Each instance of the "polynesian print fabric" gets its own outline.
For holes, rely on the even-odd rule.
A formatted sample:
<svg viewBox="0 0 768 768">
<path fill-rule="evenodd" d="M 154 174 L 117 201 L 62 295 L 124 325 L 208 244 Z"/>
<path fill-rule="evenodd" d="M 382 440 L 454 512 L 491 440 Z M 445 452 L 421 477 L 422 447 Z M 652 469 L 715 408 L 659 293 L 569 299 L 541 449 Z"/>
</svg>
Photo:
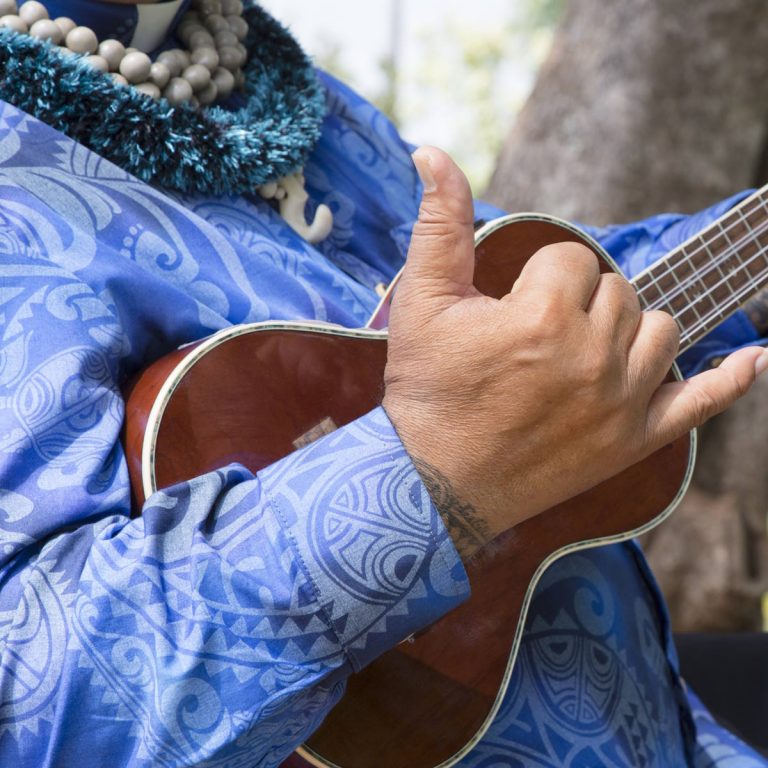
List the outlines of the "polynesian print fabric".
<svg viewBox="0 0 768 768">
<path fill-rule="evenodd" d="M 316 249 L 305 244 L 261 199 L 181 197 L 150 188 L 10 105 L 0 105 L 0 621 L 0 766 L 277 766 L 341 696 L 349 673 L 458 603 L 469 591 L 463 567 L 410 461 L 381 409 L 254 475 L 234 464 L 153 495 L 140 518 L 130 520 L 128 478 L 119 436 L 123 412 L 120 383 L 160 355 L 233 323 L 301 317 L 359 327 L 377 304 L 373 286 L 390 280 L 402 263 L 421 192 L 408 149 L 381 113 L 327 77 L 329 115 L 306 175 L 312 199 L 334 209 L 335 231 Z M 718 727 L 681 687 L 663 603 L 638 549 L 630 543 L 577 553 L 554 564 L 536 590 L 518 662 L 498 717 L 480 745 L 461 762 L 468 768 L 512 766 L 758 766 L 766 763 Z M 666 216 L 596 234 L 632 273 L 726 209 L 727 201 L 694 219 Z M 705 353 L 750 342 L 756 335 L 744 318 L 736 315 L 709 338 Z M 479 204 L 479 218 L 498 213 Z"/>
</svg>

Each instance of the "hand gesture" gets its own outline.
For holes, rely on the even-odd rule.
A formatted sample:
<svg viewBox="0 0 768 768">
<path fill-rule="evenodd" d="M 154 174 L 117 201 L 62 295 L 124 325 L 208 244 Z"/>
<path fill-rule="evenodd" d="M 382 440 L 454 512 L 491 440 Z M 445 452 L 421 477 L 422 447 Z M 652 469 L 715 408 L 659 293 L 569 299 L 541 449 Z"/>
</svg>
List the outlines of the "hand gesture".
<svg viewBox="0 0 768 768">
<path fill-rule="evenodd" d="M 663 382 L 679 350 L 678 328 L 668 313 L 642 311 L 632 286 L 619 274 L 600 274 L 596 256 L 584 246 L 569 242 L 545 247 L 529 259 L 510 293 L 499 300 L 482 295 L 473 287 L 474 244 L 472 199 L 466 178 L 448 156 L 433 148 L 420 148 L 413 157 L 424 184 L 424 193 L 403 276 L 396 291 L 390 318 L 389 356 L 386 369 L 384 407 L 420 471 L 462 554 L 467 556 L 502 531 L 614 475 L 723 410 L 746 391 L 768 363 L 768 354 L 758 347 L 736 351 L 717 368 L 682 382 Z"/>
</svg>

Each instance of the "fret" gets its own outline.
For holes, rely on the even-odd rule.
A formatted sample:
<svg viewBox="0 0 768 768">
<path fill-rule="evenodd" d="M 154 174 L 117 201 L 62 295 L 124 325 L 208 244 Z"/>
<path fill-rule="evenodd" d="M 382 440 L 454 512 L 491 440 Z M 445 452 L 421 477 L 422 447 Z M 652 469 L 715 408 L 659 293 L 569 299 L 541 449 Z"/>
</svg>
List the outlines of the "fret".
<svg viewBox="0 0 768 768">
<path fill-rule="evenodd" d="M 737 269 L 735 270 L 727 270 L 729 283 L 735 294 L 742 289 L 748 280 L 747 275 Z M 725 250 L 738 248 L 738 242 L 731 238 L 730 234 L 723 226 L 722 219 L 715 223 L 717 224 L 727 245 Z M 733 254 L 725 259 L 725 265 L 731 261 L 739 261 L 738 250 Z M 733 215 L 734 220 L 738 220 L 738 216 Z"/>
<path fill-rule="evenodd" d="M 700 239 L 709 253 L 711 266 L 705 276 L 705 281 L 717 304 L 726 299 L 748 283 L 752 274 L 760 270 L 760 265 L 754 261 L 756 257 L 762 255 L 763 248 L 755 229 L 765 222 L 765 215 L 758 207 L 750 210 L 737 208 L 726 219 L 716 222 L 714 226 L 705 231 Z M 717 237 L 707 237 L 714 229 L 718 231 Z M 757 221 L 753 221 L 755 212 L 759 214 Z M 713 248 L 714 243 L 719 243 L 720 249 Z"/>
<path fill-rule="evenodd" d="M 705 260 L 705 265 L 701 276 L 697 282 L 697 287 L 702 286 L 704 290 L 696 290 L 694 301 L 700 315 L 716 317 L 720 314 L 719 308 L 730 299 L 734 291 L 732 278 L 736 275 L 742 275 L 739 264 L 729 257 L 723 258 L 721 254 L 712 252 L 707 239 L 702 238 L 701 253 Z"/>
<path fill-rule="evenodd" d="M 706 251 L 694 240 L 675 250 L 662 262 L 646 274 L 652 279 L 656 292 L 660 291 L 663 295 L 656 299 L 652 296 L 647 306 L 667 311 L 675 318 L 682 332 L 689 326 L 699 324 L 706 315 L 716 309 L 716 303 L 710 295 L 708 286 L 701 276 L 710 259 Z M 648 299 L 650 295 L 645 282 L 642 296 Z"/>
<path fill-rule="evenodd" d="M 662 292 L 662 298 L 653 306 L 668 312 L 674 317 L 678 318 L 691 309 L 697 314 L 694 306 L 694 302 L 688 292 L 688 287 L 678 279 L 676 270 L 669 270 L 656 277 L 655 283 Z"/>
<path fill-rule="evenodd" d="M 743 234 L 739 239 L 747 242 L 742 242 L 739 248 L 739 254 L 741 262 L 748 262 L 759 252 L 761 245 L 755 233 L 752 225 L 747 218 L 744 217 L 741 210 L 737 209 L 739 214 L 741 227 Z"/>
<path fill-rule="evenodd" d="M 762 241 L 760 237 L 768 226 L 763 198 L 754 201 L 751 210 L 743 209 L 737 209 L 746 232 L 738 248 L 738 252 L 734 257 L 740 263 L 739 274 L 743 274 L 743 286 L 749 285 L 753 293 L 757 290 L 754 283 L 754 278 L 762 273 L 768 263 L 766 256 L 766 249 L 768 243 Z"/>
<path fill-rule="evenodd" d="M 649 269 L 637 276 L 632 282 L 637 292 L 642 307 L 646 309 L 654 303 L 662 299 L 664 295 L 660 287 L 656 281 L 653 269 Z"/>
<path fill-rule="evenodd" d="M 766 204 L 767 187 L 760 194 L 751 198 L 734 208 L 700 233 L 670 253 L 661 261 L 645 272 L 637 284 L 644 306 L 670 312 L 680 328 L 681 340 L 686 343 L 692 343 L 722 321 L 765 284 L 765 275 L 768 271 L 768 208 Z"/>
<path fill-rule="evenodd" d="M 702 338 L 718 324 L 738 310 L 750 296 L 768 286 L 768 269 L 752 284 L 744 287 L 741 292 L 733 296 L 727 304 L 720 307 L 716 315 L 702 320 L 699 324 L 690 326 L 686 331 L 681 333 L 680 353 L 684 352 Z"/>
<path fill-rule="evenodd" d="M 761 197 L 760 200 L 760 210 L 762 214 L 763 219 L 761 226 L 768 226 L 768 206 L 765 199 Z M 762 253 L 763 267 L 768 266 L 768 248 L 763 248 Z"/>
<path fill-rule="evenodd" d="M 633 281 L 643 307 L 664 310 L 672 314 L 681 330 L 681 350 L 689 346 L 731 314 L 749 298 L 768 284 L 768 186 L 737 206 L 640 275 Z"/>
<path fill-rule="evenodd" d="M 673 254 L 668 254 L 665 258 L 651 265 L 632 279 L 631 282 L 638 293 L 641 303 L 645 309 L 659 299 L 664 295 L 657 282 L 657 276 L 668 271 L 668 260 Z"/>
<path fill-rule="evenodd" d="M 747 300 L 768 285 L 768 268 L 764 268 L 759 274 L 751 275 L 749 281 L 725 303 L 720 306 L 717 312 L 712 314 L 698 323 L 689 327 L 687 331 L 681 335 L 681 351 L 683 351 L 704 336 L 710 330 L 741 307 Z M 766 254 L 763 250 L 760 255 L 764 259 Z"/>
<path fill-rule="evenodd" d="M 687 274 L 690 274 L 688 293 L 692 296 L 692 303 L 697 309 L 697 313 L 705 314 L 715 309 L 716 304 L 710 290 L 711 286 L 708 281 L 713 271 L 706 271 L 712 260 L 708 256 L 698 237 L 692 243 L 682 246 L 680 250 L 687 255 L 687 269 L 683 273 L 676 269 L 676 274 L 680 273 L 684 280 Z M 696 246 L 697 250 L 692 254 L 687 254 L 686 249 Z M 697 265 L 693 257 L 697 257 L 701 264 Z"/>
<path fill-rule="evenodd" d="M 728 300 L 728 297 L 733 295 L 736 289 L 731 280 L 732 274 L 719 259 L 718 252 L 718 247 L 717 240 L 720 239 L 721 243 L 720 252 L 725 251 L 721 244 L 728 244 L 727 234 L 723 231 L 721 222 L 716 222 L 721 233 L 712 240 L 704 240 L 704 247 L 710 262 L 714 267 L 719 282 L 713 290 L 712 295 L 715 304 L 719 305 Z"/>
</svg>

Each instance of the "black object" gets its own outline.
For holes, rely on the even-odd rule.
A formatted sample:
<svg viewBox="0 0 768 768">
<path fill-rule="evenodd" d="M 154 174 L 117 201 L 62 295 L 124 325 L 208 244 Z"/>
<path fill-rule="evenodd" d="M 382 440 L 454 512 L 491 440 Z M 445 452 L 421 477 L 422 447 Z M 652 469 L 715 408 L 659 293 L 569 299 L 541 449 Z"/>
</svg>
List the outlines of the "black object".
<svg viewBox="0 0 768 768">
<path fill-rule="evenodd" d="M 768 633 L 711 634 L 687 633 L 674 635 L 679 655 L 682 676 L 719 722 L 763 755 L 768 757 Z"/>
</svg>

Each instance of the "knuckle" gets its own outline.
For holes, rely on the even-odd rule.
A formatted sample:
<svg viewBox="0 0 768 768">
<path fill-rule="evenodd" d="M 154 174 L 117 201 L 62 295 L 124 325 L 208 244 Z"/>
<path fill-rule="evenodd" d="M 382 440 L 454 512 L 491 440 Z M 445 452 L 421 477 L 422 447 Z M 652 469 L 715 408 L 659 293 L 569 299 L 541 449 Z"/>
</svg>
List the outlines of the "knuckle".
<svg viewBox="0 0 768 768">
<path fill-rule="evenodd" d="M 585 367 L 582 373 L 585 383 L 594 388 L 603 388 L 612 383 L 615 377 L 616 366 L 614 357 L 610 350 L 603 348 L 596 351 L 590 363 Z"/>
<path fill-rule="evenodd" d="M 617 290 L 620 291 L 622 299 L 626 307 L 639 315 L 641 308 L 640 301 L 636 291 L 628 281 L 622 275 L 616 275 L 617 283 Z"/>
<path fill-rule="evenodd" d="M 640 309 L 639 299 L 636 292 L 628 281 L 621 275 L 614 272 L 604 273 L 600 276 L 600 281 L 609 294 L 611 302 L 615 304 L 620 308 L 622 312 L 631 312 L 639 315 Z"/>
<path fill-rule="evenodd" d="M 738 375 L 733 370 L 722 368 L 720 370 L 727 378 L 731 395 L 735 398 L 741 397 L 747 393 L 751 385 L 750 377 Z M 723 408 L 727 405 L 724 403 Z"/>
<path fill-rule="evenodd" d="M 414 226 L 412 243 L 418 243 L 420 247 L 426 246 L 432 249 L 447 251 L 454 249 L 459 242 L 459 231 L 456 226 L 456 220 L 442 214 L 428 220 L 420 220 Z"/>
<path fill-rule="evenodd" d="M 541 341 L 547 341 L 560 335 L 562 322 L 562 313 L 554 301 L 545 301 L 527 309 L 521 320 L 522 325 L 529 339 Z"/>
<path fill-rule="evenodd" d="M 626 280 L 622 276 L 615 272 L 611 271 L 612 272 L 606 272 L 601 274 L 600 280 L 610 287 L 614 290 L 620 290 L 629 285 Z"/>
<path fill-rule="evenodd" d="M 722 410 L 724 406 L 716 395 L 708 388 L 703 388 L 697 394 L 692 407 L 693 417 L 697 426 L 703 423 L 708 419 Z"/>
<path fill-rule="evenodd" d="M 650 329 L 653 334 L 655 344 L 665 352 L 673 356 L 676 354 L 679 347 L 680 337 L 680 331 L 676 322 L 670 314 L 666 312 L 658 310 L 646 312 L 646 318 L 650 325 Z"/>
<path fill-rule="evenodd" d="M 597 256 L 587 246 L 574 242 L 560 242 L 547 245 L 538 250 L 533 258 L 542 263 L 557 265 L 558 269 L 568 272 L 575 272 L 586 274 L 599 271 Z"/>
<path fill-rule="evenodd" d="M 617 377 L 616 355 L 614 348 L 606 338 L 593 338 L 588 347 L 588 353 L 582 356 L 576 365 L 574 365 L 574 370 L 580 381 L 586 388 L 595 389 L 602 389 L 612 383 Z"/>
<path fill-rule="evenodd" d="M 707 381 L 705 386 L 701 386 L 697 391 L 692 404 L 692 414 L 696 424 L 701 424 L 727 408 L 732 402 L 741 397 L 750 389 L 751 379 L 748 374 L 740 375 L 737 371 L 721 368 L 717 372 L 717 377 Z"/>
<path fill-rule="evenodd" d="M 557 244 L 567 257 L 579 262 L 586 266 L 590 266 L 597 263 L 597 255 L 588 247 L 581 243 L 570 241 L 566 241 L 561 243 Z"/>
<path fill-rule="evenodd" d="M 441 232 L 455 228 L 456 224 L 465 225 L 472 225 L 474 220 L 472 206 L 468 207 L 466 201 L 455 196 L 447 195 L 436 201 L 423 201 L 415 227 L 421 229 L 426 233 L 430 233 L 435 230 Z"/>
<path fill-rule="evenodd" d="M 660 324 L 664 332 L 679 340 L 680 332 L 679 326 L 671 314 L 660 310 L 656 310 L 655 313 Z"/>
</svg>

